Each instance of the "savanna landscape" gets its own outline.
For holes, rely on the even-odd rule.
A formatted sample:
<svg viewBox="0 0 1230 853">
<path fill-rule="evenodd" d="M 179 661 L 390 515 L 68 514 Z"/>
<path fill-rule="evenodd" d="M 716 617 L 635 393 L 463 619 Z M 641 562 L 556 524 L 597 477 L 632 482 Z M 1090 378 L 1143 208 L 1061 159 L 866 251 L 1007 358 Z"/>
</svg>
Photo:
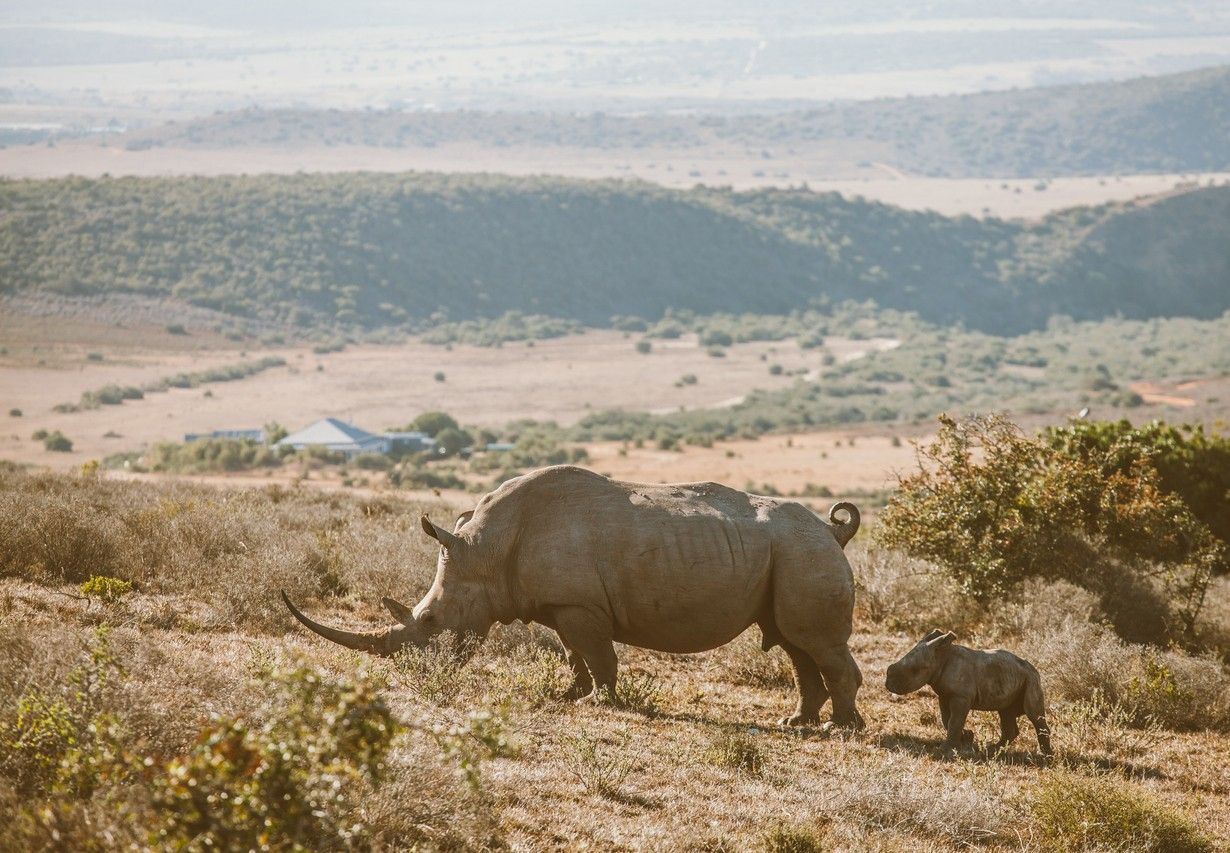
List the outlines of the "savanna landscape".
<svg viewBox="0 0 1230 853">
<path fill-rule="evenodd" d="M 67 3 L 0 19 L 0 578 L 0 850 L 305 850 L 1208 851 L 1230 849 L 1230 344 L 1230 18 L 1215 4 L 909 4 L 615 4 L 608 8 L 417 3 L 412 13 L 383 5 Z M 1038 672 L 1052 750 L 1022 716 L 1019 735 L 1001 746 L 995 675 L 984 675 L 967 721 L 949 726 L 958 648 L 1009 650 Z M 898 659 L 939 665 L 914 691 Z"/>
</svg>

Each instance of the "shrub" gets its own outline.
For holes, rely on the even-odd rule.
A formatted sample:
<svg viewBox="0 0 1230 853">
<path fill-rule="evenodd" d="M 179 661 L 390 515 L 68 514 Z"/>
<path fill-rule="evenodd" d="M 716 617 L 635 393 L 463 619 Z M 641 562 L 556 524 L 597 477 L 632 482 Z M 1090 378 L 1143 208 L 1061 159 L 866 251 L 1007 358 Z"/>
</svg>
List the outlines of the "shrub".
<svg viewBox="0 0 1230 853">
<path fill-rule="evenodd" d="M 406 427 L 395 431 L 420 431 L 433 438 L 444 429 L 460 429 L 458 422 L 451 416 L 441 411 L 428 411 L 420 414 Z"/>
<path fill-rule="evenodd" d="M 446 374 L 442 371 L 436 371 L 433 375 L 433 380 L 439 383 L 442 383 L 446 381 Z"/>
<path fill-rule="evenodd" d="M 764 769 L 765 757 L 762 749 L 754 736 L 748 732 L 724 730 L 717 733 L 712 737 L 704 754 L 706 759 L 713 764 L 753 775 L 759 775 Z"/>
<path fill-rule="evenodd" d="M 617 795 L 619 788 L 630 772 L 631 766 L 621 747 L 626 746 L 626 739 L 612 750 L 598 739 L 589 735 L 584 729 L 579 729 L 576 735 L 566 737 L 564 741 L 569 750 L 565 756 L 565 763 L 572 775 L 577 778 L 587 792 L 609 797 Z"/>
<path fill-rule="evenodd" d="M 246 439 L 214 438 L 203 438 L 182 444 L 170 442 L 157 443 L 146 455 L 146 466 L 152 471 L 197 473 L 216 471 L 235 471 L 277 467 L 282 464 L 282 458 L 276 450 L 254 441 Z"/>
<path fill-rule="evenodd" d="M 626 671 L 617 681 L 615 699 L 620 706 L 647 716 L 654 716 L 659 712 L 662 696 L 661 682 L 651 675 Z"/>
<path fill-rule="evenodd" d="M 189 754 L 171 761 L 153 783 L 154 800 L 161 817 L 156 847 L 227 849 L 265 849 L 271 838 L 288 847 L 308 848 L 364 846 L 365 829 L 358 806 L 361 792 L 380 780 L 384 759 L 397 729 L 393 716 L 371 684 L 361 677 L 352 684 L 332 680 L 307 667 L 264 673 L 267 702 L 255 717 L 218 720 L 204 730 Z"/>
<path fill-rule="evenodd" d="M 955 846 L 964 847 L 995 840 L 1006 832 L 1011 816 L 1003 801 L 999 778 L 996 774 L 979 771 L 976 767 L 963 779 L 948 779 L 937 785 L 934 774 L 917 760 L 895 755 L 878 765 L 857 766 L 839 774 L 838 789 L 840 793 L 829 807 L 831 814 L 861 820 L 865 826 L 881 829 L 909 830 L 947 840 Z"/>
<path fill-rule="evenodd" d="M 467 712 L 463 721 L 452 723 L 426 718 L 420 721 L 419 728 L 428 732 L 446 757 L 455 763 L 467 785 L 477 791 L 481 786 L 481 762 L 486 757 L 516 757 L 520 750 L 511 738 L 507 721 L 507 707 L 494 708 L 481 707 Z"/>
<path fill-rule="evenodd" d="M 468 657 L 458 651 L 456 637 L 449 630 L 438 635 L 423 647 L 405 646 L 392 657 L 395 683 L 433 704 L 448 704 L 459 694 L 463 686 L 459 675 Z"/>
<path fill-rule="evenodd" d="M 116 578 L 96 575 L 81 584 L 80 591 L 83 596 L 90 599 L 98 599 L 110 603 L 118 601 L 132 590 L 132 583 Z"/>
<path fill-rule="evenodd" d="M 769 367 L 769 374 L 775 376 L 779 376 L 783 374 L 784 370 L 783 365 L 775 363 Z"/>
<path fill-rule="evenodd" d="M 1065 453 L 1027 435 L 1001 417 L 977 417 L 960 423 L 943 415 L 936 441 L 920 450 L 920 470 L 902 479 L 883 514 L 877 536 L 882 543 L 939 565 L 957 579 L 965 593 L 984 601 L 1000 596 L 1028 577 L 1066 578 L 1080 584 L 1098 586 L 1112 595 L 1127 581 L 1144 588 L 1157 576 L 1162 587 L 1166 610 L 1163 625 L 1169 635 L 1191 637 L 1213 569 L 1226 561 L 1225 548 L 1179 499 L 1160 488 L 1158 472 L 1147 457 L 1137 457 L 1127 468 L 1108 474 L 1107 459 Z"/>
<path fill-rule="evenodd" d="M 10 417 L 22 417 L 24 412 L 19 408 L 11 408 L 8 413 Z"/>
<path fill-rule="evenodd" d="M 46 450 L 54 452 L 71 452 L 73 448 L 73 442 L 57 430 L 47 435 L 43 440 L 44 446 Z"/>
<path fill-rule="evenodd" d="M 1030 808 L 1040 840 L 1046 849 L 1061 851 L 1079 851 L 1093 849 L 1124 849 L 1124 844 L 1141 853 L 1202 853 L 1215 847 L 1185 816 L 1172 810 L 1136 786 L 1106 778 L 1093 778 L 1055 770 L 1044 777 L 1030 803 Z"/>
<path fill-rule="evenodd" d="M 28 797 L 55 793 L 87 798 L 100 784 L 112 778 L 123 778 L 131 769 L 118 746 L 117 721 L 104 707 L 104 698 L 122 671 L 108 644 L 108 629 L 100 628 L 86 648 L 83 661 L 68 674 L 59 688 L 50 690 L 34 686 L 27 688 L 8 717 L 0 721 L 0 772 L 11 781 L 18 792 Z"/>
<path fill-rule="evenodd" d="M 1058 625 L 1051 625 L 1022 639 L 1019 652 L 1039 668 L 1049 700 L 1091 703 L 1111 714 L 1122 714 L 1127 724 L 1137 727 L 1159 726 L 1173 730 L 1230 730 L 1230 676 L 1220 661 L 1126 643 L 1102 626 L 1071 618 Z"/>
<path fill-rule="evenodd" d="M 828 848 L 825 842 L 827 832 L 825 827 L 815 828 L 803 825 L 789 825 L 782 823 L 776 823 L 764 831 L 761 840 L 765 853 L 821 853 Z"/>
<path fill-rule="evenodd" d="M 1158 420 L 1136 428 L 1127 419 L 1115 422 L 1075 421 L 1064 427 L 1051 427 L 1044 431 L 1043 437 L 1051 446 L 1067 455 L 1087 460 L 1100 466 L 1106 476 L 1128 472 L 1144 458 L 1149 459 L 1158 472 L 1162 489 L 1181 498 L 1193 514 L 1207 525 L 1221 541 L 1230 541 L 1230 513 L 1226 513 L 1226 497 L 1230 492 L 1230 437 L 1208 434 L 1201 425 L 1172 426 Z"/>
<path fill-rule="evenodd" d="M 351 461 L 355 467 L 364 470 L 373 470 L 382 471 L 387 470 L 392 467 L 393 461 L 389 456 L 377 453 L 363 453 L 354 457 Z"/>
<path fill-rule="evenodd" d="M 636 352 L 640 354 L 649 354 L 652 349 L 652 343 L 648 340 L 641 340 L 636 343 L 635 348 Z"/>
<path fill-rule="evenodd" d="M 184 325 L 182 324 L 175 323 L 173 324 L 169 324 L 165 327 L 166 333 L 173 335 L 187 335 L 188 333 Z"/>
</svg>

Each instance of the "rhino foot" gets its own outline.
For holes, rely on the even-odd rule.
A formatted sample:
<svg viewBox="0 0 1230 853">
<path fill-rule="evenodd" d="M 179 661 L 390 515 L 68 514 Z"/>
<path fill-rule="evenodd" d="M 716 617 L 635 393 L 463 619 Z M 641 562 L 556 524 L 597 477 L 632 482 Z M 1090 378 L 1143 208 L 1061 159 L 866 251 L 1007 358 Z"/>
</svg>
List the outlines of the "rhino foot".
<svg viewBox="0 0 1230 853">
<path fill-rule="evenodd" d="M 579 684 L 573 684 L 562 696 L 562 701 L 579 701 L 591 695 L 593 691 L 591 686 Z"/>
<path fill-rule="evenodd" d="M 785 727 L 796 727 L 813 726 L 819 724 L 819 718 L 818 714 L 808 714 L 796 713 L 790 716 L 779 719 L 779 725 Z"/>
<path fill-rule="evenodd" d="M 587 694 L 577 699 L 575 703 L 578 705 L 601 705 L 616 706 L 620 703 L 612 689 L 603 687 L 605 688 L 596 688 Z"/>
</svg>

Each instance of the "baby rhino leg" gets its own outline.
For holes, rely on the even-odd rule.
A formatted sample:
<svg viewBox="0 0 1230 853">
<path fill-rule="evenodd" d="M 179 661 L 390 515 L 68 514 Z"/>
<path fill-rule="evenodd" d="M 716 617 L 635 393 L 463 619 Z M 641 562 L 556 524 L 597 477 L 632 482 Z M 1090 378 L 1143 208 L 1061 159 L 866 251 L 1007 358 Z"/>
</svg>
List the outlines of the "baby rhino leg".
<svg viewBox="0 0 1230 853">
<path fill-rule="evenodd" d="M 1017 719 L 1022 710 L 1015 703 L 1013 707 L 999 711 L 1001 726 L 1001 737 L 996 746 L 996 750 L 1005 748 L 1019 733 Z"/>
</svg>

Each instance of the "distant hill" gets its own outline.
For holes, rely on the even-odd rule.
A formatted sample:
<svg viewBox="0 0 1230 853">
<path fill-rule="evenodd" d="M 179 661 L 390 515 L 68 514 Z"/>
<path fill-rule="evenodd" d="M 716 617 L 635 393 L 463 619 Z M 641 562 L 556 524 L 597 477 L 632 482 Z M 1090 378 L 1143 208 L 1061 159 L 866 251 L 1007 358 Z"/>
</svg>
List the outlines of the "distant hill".
<svg viewBox="0 0 1230 853">
<path fill-rule="evenodd" d="M 464 143 L 498 149 L 514 146 L 571 146 L 596 149 L 649 148 L 682 149 L 737 145 L 772 151 L 788 146 L 845 158 L 863 156 L 923 175 L 962 177 L 1024 177 L 1230 170 L 1230 65 L 1190 72 L 1118 82 L 1038 88 L 960 96 L 906 98 L 834 103 L 812 110 L 763 115 L 726 116 L 452 112 L 245 110 L 138 131 L 123 137 L 122 144 L 137 150 L 154 147 L 311 146 L 357 145 L 396 148 Z"/>
<path fill-rule="evenodd" d="M 1056 312 L 1081 317 L 1217 316 L 1230 308 L 1230 188 L 1192 190 L 1144 203 L 1073 209 L 1034 223 L 947 217 L 799 190 L 669 190 L 647 184 L 474 176 L 341 174 L 243 177 L 19 181 L 0 184 L 0 290 L 93 294 L 119 292 L 171 297 L 241 315 L 287 320 L 309 326 L 338 322 L 379 326 L 442 313 L 454 320 L 520 310 L 601 325 L 617 314 L 657 318 L 668 308 L 710 312 L 784 313 L 827 301 L 866 300 L 993 332 L 1016 332 L 1041 326 Z"/>
</svg>

